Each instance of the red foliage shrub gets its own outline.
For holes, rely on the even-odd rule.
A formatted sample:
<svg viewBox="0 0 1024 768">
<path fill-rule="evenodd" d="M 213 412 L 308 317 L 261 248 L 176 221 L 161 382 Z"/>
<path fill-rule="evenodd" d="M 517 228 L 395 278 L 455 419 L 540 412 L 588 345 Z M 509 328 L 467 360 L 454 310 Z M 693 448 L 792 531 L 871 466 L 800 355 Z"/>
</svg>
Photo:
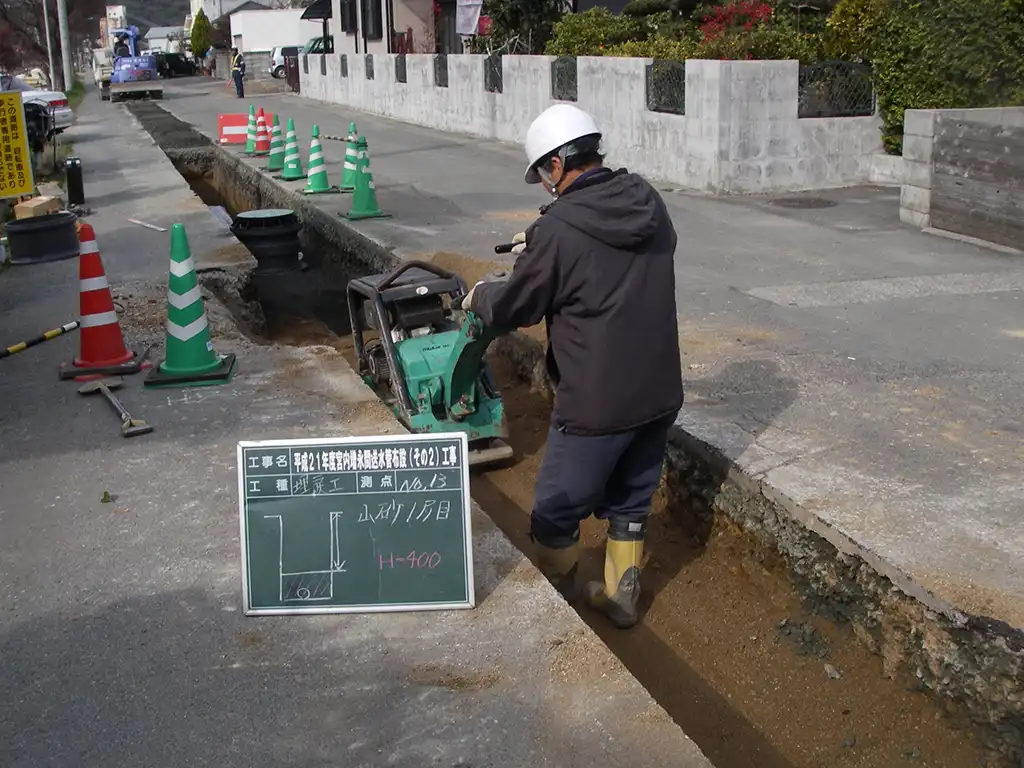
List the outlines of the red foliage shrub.
<svg viewBox="0 0 1024 768">
<path fill-rule="evenodd" d="M 711 12 L 705 15 L 700 30 L 705 40 L 712 40 L 732 31 L 753 29 L 757 25 L 770 21 L 773 15 L 773 9 L 770 4 L 761 0 L 731 0 L 727 3 L 714 8 Z"/>
</svg>

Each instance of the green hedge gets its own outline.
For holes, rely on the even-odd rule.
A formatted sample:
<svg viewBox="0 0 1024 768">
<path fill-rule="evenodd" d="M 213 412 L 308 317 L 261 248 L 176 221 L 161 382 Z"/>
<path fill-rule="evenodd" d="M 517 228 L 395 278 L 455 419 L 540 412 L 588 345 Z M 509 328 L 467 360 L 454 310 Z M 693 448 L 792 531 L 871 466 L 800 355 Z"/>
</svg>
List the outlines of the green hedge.
<svg viewBox="0 0 1024 768">
<path fill-rule="evenodd" d="M 596 56 L 605 55 L 608 49 L 624 42 L 641 40 L 651 34 L 644 20 L 632 17 L 613 14 L 604 8 L 596 7 L 582 13 L 565 15 L 553 26 L 553 34 L 545 49 L 545 54 L 560 56 Z"/>
<path fill-rule="evenodd" d="M 677 60 L 691 59 L 797 59 L 806 64 L 823 57 L 870 64 L 883 121 L 883 142 L 888 152 L 901 153 L 904 110 L 918 108 L 961 108 L 1024 105 L 1024 0 L 840 0 L 826 22 L 824 35 L 813 31 L 819 24 L 797 26 L 792 12 L 777 4 L 771 21 L 709 37 L 697 32 L 696 23 L 685 19 L 686 0 L 634 0 L 620 16 L 599 8 L 580 14 L 568 14 L 555 24 L 546 52 L 553 55 L 590 56 L 605 55 Z M 709 9 L 701 8 L 695 14 L 696 18 Z"/>
<path fill-rule="evenodd" d="M 555 24 L 552 37 L 545 50 L 548 55 L 593 56 L 603 55 L 682 60 L 689 58 L 710 59 L 797 59 L 805 63 L 818 59 L 823 51 L 820 35 L 798 32 L 789 16 L 780 13 L 774 21 L 748 29 L 737 29 L 710 39 L 703 39 L 694 21 L 681 20 L 670 12 L 659 12 L 641 16 L 628 14 L 616 15 L 602 8 L 595 8 L 580 14 L 568 14 Z M 635 0 L 626 9 L 637 4 Z M 661 7 L 661 2 L 651 7 Z"/>
<path fill-rule="evenodd" d="M 841 0 L 827 22 L 826 45 L 832 56 L 867 62 L 872 68 L 879 105 L 884 122 L 883 141 L 889 153 L 901 153 L 905 109 L 963 108 L 1024 105 L 1024 0 Z"/>
</svg>

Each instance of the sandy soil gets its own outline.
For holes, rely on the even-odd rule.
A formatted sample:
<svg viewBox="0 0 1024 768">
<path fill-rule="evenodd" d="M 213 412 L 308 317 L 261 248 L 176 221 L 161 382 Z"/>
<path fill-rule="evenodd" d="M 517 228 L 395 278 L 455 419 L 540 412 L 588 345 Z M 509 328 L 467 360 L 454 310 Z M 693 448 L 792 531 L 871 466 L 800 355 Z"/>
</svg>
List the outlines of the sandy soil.
<svg viewBox="0 0 1024 768">
<path fill-rule="evenodd" d="M 845 631 L 804 612 L 783 568 L 738 530 L 715 528 L 706 544 L 693 541 L 685 524 L 686 509 L 667 509 L 667 496 L 662 490 L 656 499 L 648 541 L 643 624 L 627 632 L 615 630 L 583 606 L 578 610 L 610 648 L 716 764 L 728 768 L 875 768 L 905 765 L 962 768 L 988 765 L 971 732 L 959 728 L 932 700 L 917 692 L 912 682 L 884 677 L 881 662 Z M 513 466 L 474 475 L 473 497 L 523 552 L 531 554 L 527 531 L 535 475 L 545 448 L 549 403 L 516 377 L 506 362 L 495 358 L 492 370 L 504 396 L 516 461 Z M 273 335 L 274 343 L 332 346 L 352 362 L 352 339 L 334 336 L 321 324 L 302 320 Z M 584 524 L 582 577 L 597 578 L 602 566 L 603 526 L 592 520 Z"/>
</svg>

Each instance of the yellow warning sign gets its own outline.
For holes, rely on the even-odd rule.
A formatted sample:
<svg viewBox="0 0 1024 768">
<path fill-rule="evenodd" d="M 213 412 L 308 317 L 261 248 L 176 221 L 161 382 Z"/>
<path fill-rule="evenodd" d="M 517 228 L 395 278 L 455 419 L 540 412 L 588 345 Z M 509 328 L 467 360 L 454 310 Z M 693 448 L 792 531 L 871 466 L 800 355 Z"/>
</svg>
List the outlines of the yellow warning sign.
<svg viewBox="0 0 1024 768">
<path fill-rule="evenodd" d="M 34 184 L 32 172 L 32 160 L 29 148 L 24 109 L 20 91 L 16 91 L 0 92 L 0 198 L 33 194 Z"/>
</svg>

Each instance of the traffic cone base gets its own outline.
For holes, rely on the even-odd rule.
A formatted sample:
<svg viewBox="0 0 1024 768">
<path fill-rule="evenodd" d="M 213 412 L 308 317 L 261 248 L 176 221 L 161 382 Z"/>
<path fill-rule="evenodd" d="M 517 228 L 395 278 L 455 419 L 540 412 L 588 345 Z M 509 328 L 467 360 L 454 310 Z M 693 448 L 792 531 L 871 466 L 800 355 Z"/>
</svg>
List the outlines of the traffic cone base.
<svg viewBox="0 0 1024 768">
<path fill-rule="evenodd" d="M 109 376 L 127 375 L 134 374 L 153 367 L 151 362 L 145 359 L 146 352 L 140 353 L 130 349 L 131 359 L 127 362 L 121 364 L 108 366 L 100 366 L 76 367 L 75 363 L 62 363 L 58 366 L 59 380 L 67 380 L 71 379 L 80 382 L 85 382 Z"/>
<path fill-rule="evenodd" d="M 80 242 L 79 268 L 80 294 L 80 350 L 69 365 L 62 364 L 59 368 L 60 379 L 72 378 L 82 381 L 100 377 L 110 371 L 121 374 L 138 372 L 143 364 L 140 356 L 126 347 L 102 262 L 93 227 L 87 223 L 82 223 L 78 230 Z"/>
<path fill-rule="evenodd" d="M 212 369 L 201 373 L 189 372 L 176 373 L 166 369 L 164 364 L 152 368 L 143 383 L 146 388 L 178 387 L 183 386 L 209 386 L 230 381 L 237 371 L 237 359 L 235 353 L 218 356 L 216 367 Z"/>
<path fill-rule="evenodd" d="M 216 355 L 210 336 L 208 322 L 184 226 L 176 222 L 171 229 L 170 265 L 168 291 L 168 307 L 165 360 L 152 369 L 144 382 L 145 387 L 202 386 L 227 382 L 234 376 L 237 367 L 235 355 Z"/>
<path fill-rule="evenodd" d="M 392 218 L 391 214 L 378 210 L 373 211 L 356 212 L 350 211 L 344 214 L 343 214 L 346 219 L 354 221 L 368 219 L 379 219 Z"/>
</svg>

